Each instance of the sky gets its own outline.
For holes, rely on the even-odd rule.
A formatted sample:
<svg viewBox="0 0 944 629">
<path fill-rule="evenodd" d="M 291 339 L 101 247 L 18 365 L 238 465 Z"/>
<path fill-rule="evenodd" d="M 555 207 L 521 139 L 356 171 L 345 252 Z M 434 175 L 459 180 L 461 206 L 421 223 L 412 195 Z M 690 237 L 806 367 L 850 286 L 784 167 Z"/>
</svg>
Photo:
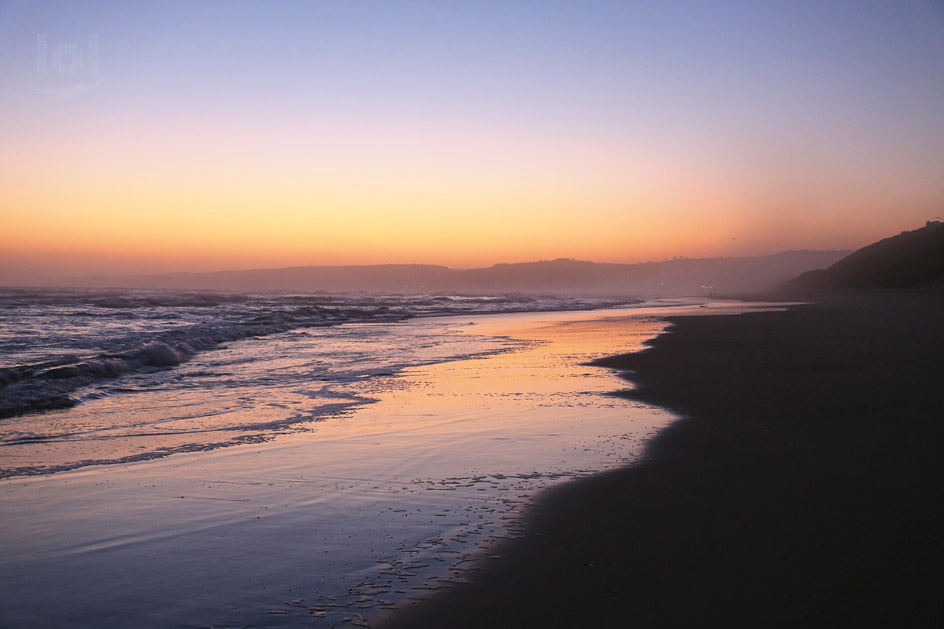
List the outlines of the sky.
<svg viewBox="0 0 944 629">
<path fill-rule="evenodd" d="M 944 213 L 944 4 L 941 0 L 529 1 L 93 2 L 0 2 L 0 284 L 42 283 L 82 274 L 234 269 L 319 264 L 427 263 L 463 267 L 566 257 L 603 262 L 637 262 L 669 258 L 757 255 L 792 249 L 848 249 L 919 226 Z"/>
</svg>

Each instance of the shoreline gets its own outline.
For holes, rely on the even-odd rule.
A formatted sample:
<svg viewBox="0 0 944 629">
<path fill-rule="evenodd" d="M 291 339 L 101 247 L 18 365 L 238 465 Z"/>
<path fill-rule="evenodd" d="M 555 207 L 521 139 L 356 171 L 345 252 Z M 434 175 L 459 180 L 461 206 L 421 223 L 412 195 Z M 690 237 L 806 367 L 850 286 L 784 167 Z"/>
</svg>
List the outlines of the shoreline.
<svg viewBox="0 0 944 629">
<path fill-rule="evenodd" d="M 467 576 L 467 557 L 493 540 L 518 533 L 518 511 L 539 488 L 623 465 L 641 452 L 644 439 L 673 419 L 668 413 L 607 395 L 619 382 L 615 374 L 585 366 L 586 360 L 639 347 L 665 325 L 647 310 L 502 315 L 476 317 L 414 323 L 417 335 L 428 334 L 427 325 L 454 327 L 468 333 L 468 350 L 481 346 L 481 335 L 518 338 L 522 349 L 411 367 L 386 380 L 375 402 L 313 425 L 313 432 L 287 435 L 264 443 L 190 453 L 120 465 L 92 466 L 50 475 L 0 479 L 0 580 L 4 585 L 2 623 L 14 626 L 124 626 L 131 617 L 138 626 L 226 625 L 281 626 L 314 622 L 321 626 L 371 622 L 399 602 L 421 596 Z"/>
<path fill-rule="evenodd" d="M 940 349 L 944 344 L 944 296 L 937 293 L 835 297 L 777 312 L 670 318 L 672 329 L 656 338 L 648 351 L 603 359 L 596 364 L 622 371 L 635 385 L 624 396 L 671 410 L 682 417 L 652 440 L 639 464 L 546 489 L 526 515 L 526 535 L 497 544 L 478 564 L 471 583 L 433 597 L 392 617 L 383 627 L 484 627 L 673 626 L 709 623 L 726 625 L 797 626 L 820 624 L 937 625 L 944 617 L 940 596 L 944 583 L 944 546 L 938 538 L 944 521 L 938 451 L 944 442 L 939 387 L 944 378 Z"/>
</svg>

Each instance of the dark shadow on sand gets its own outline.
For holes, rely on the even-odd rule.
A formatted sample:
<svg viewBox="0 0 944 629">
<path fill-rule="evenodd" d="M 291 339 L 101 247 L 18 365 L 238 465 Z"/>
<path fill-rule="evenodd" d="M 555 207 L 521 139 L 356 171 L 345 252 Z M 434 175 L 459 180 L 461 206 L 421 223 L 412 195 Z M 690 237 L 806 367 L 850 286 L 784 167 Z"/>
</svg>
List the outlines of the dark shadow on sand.
<svg viewBox="0 0 944 629">
<path fill-rule="evenodd" d="M 632 371 L 633 398 L 675 410 L 684 417 L 654 440 L 644 461 L 632 467 L 559 486 L 544 493 L 529 513 L 529 535 L 491 548 L 469 585 L 440 594 L 399 614 L 386 627 L 485 627 L 822 626 L 939 626 L 944 618 L 944 469 L 941 452 L 944 442 L 944 293 L 915 293 L 834 298 L 780 312 L 677 318 L 672 332 L 656 338 L 650 351 L 600 361 L 608 367 Z"/>
</svg>

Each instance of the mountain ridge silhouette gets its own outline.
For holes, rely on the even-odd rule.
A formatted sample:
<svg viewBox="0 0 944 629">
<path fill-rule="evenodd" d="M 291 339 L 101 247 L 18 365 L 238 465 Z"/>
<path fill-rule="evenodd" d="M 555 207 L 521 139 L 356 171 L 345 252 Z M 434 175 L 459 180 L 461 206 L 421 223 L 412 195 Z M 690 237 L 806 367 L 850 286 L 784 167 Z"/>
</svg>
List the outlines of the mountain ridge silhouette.
<svg viewBox="0 0 944 629">
<path fill-rule="evenodd" d="M 670 296 L 718 293 L 762 292 L 806 270 L 833 263 L 849 252 L 845 251 L 804 251 L 783 252 L 764 256 L 717 258 L 679 258 L 671 260 L 630 264 L 593 262 L 568 259 L 496 264 L 488 267 L 457 269 L 437 265 L 399 264 L 331 266 L 301 266 L 265 269 L 126 275 L 101 275 L 75 278 L 62 283 L 66 286 L 78 287 L 253 291 L 429 293 L 434 292 L 479 293 L 524 293 L 590 295 L 661 295 Z"/>
</svg>

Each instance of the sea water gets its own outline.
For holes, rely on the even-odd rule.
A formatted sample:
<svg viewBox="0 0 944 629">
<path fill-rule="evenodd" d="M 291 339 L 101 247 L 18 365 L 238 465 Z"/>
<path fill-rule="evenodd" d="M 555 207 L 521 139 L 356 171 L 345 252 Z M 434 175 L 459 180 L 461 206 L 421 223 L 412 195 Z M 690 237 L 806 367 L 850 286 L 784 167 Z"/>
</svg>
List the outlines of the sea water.
<svg viewBox="0 0 944 629">
<path fill-rule="evenodd" d="M 367 402 L 403 368 L 510 350 L 518 345 L 512 340 L 462 334 L 438 325 L 398 325 L 407 320 L 445 315 L 593 309 L 634 302 L 625 300 L 525 296 L 257 294 L 140 291 L 0 289 L 0 477 L 48 473 L 95 464 L 123 462 L 265 440 L 286 432 L 313 429 L 312 423 Z"/>
</svg>

